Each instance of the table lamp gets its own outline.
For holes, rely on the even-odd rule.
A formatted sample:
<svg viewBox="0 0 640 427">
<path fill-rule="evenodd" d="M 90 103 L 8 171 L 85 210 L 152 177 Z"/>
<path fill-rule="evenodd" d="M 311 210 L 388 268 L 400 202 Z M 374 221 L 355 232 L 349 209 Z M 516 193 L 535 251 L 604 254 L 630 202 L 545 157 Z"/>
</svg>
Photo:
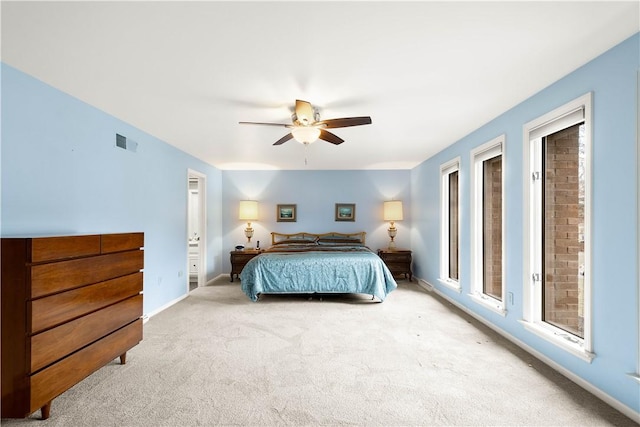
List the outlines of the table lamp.
<svg viewBox="0 0 640 427">
<path fill-rule="evenodd" d="M 251 249 L 251 237 L 253 237 L 254 230 L 251 226 L 251 221 L 257 221 L 258 217 L 258 202 L 253 200 L 241 200 L 239 207 L 239 219 L 242 220 L 247 221 L 247 226 L 244 231 L 247 238 L 247 244 L 245 249 Z"/>
<path fill-rule="evenodd" d="M 394 239 L 397 234 L 397 229 L 394 224 L 396 220 L 397 221 L 403 220 L 403 212 L 402 201 L 396 200 L 389 201 L 384 201 L 384 208 L 383 217 L 384 221 L 390 221 L 390 225 L 388 229 L 388 234 L 391 240 L 387 249 L 394 250 L 396 247 Z"/>
</svg>

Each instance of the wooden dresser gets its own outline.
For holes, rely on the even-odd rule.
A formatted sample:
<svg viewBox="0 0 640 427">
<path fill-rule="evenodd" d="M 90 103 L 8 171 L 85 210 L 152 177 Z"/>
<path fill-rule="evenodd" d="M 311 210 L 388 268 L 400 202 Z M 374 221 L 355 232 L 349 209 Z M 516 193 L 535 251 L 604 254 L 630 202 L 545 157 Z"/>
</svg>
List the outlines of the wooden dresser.
<svg viewBox="0 0 640 427">
<path fill-rule="evenodd" d="M 55 237 L 1 238 L 1 418 L 25 418 L 40 408 L 43 420 L 48 418 L 53 399 L 100 368 L 119 357 L 122 364 L 126 363 L 126 352 L 142 340 L 142 319 L 144 244 L 144 233 L 124 233 L 118 234 L 61 236 Z"/>
<path fill-rule="evenodd" d="M 253 258 L 263 252 L 259 249 L 254 250 L 235 250 L 230 252 L 230 260 L 232 267 L 230 275 L 232 283 L 234 279 L 234 275 L 237 277 L 242 271 L 245 265 Z"/>
<path fill-rule="evenodd" d="M 409 281 L 412 281 L 411 262 L 412 264 L 412 251 L 405 249 L 378 249 L 378 255 L 380 256 L 394 276 L 401 274 L 406 278 L 408 274 Z"/>
</svg>

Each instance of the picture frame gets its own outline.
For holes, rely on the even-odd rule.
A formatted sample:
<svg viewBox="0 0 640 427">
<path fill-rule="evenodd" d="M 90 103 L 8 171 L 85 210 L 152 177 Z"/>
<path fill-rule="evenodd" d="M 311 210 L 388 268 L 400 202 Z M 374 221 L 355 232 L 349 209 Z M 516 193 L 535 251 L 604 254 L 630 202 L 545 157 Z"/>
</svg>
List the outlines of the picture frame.
<svg viewBox="0 0 640 427">
<path fill-rule="evenodd" d="M 355 220 L 356 209 L 356 205 L 352 203 L 335 203 L 335 221 L 349 221 L 354 222 Z"/>
<path fill-rule="evenodd" d="M 297 204 L 278 204 L 276 214 L 277 222 L 297 222 Z"/>
</svg>

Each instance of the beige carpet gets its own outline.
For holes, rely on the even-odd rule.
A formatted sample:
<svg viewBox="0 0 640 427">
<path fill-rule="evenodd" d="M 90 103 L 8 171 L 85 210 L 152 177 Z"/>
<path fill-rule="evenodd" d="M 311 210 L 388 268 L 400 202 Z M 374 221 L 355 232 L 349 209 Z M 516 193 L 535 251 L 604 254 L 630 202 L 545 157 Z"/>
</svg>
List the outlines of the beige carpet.
<svg viewBox="0 0 640 427">
<path fill-rule="evenodd" d="M 631 420 L 439 298 L 404 280 L 384 303 L 371 302 L 366 296 L 266 296 L 254 304 L 241 291 L 238 282 L 230 283 L 222 277 L 212 286 L 195 289 L 188 298 L 152 318 L 145 326 L 145 340 L 128 354 L 128 365 L 121 366 L 115 361 L 53 401 L 50 420 L 37 422 L 39 411 L 26 420 L 2 420 L 2 425 L 69 426 L 334 425 L 400 426 L 441 425 L 633 426 Z"/>
</svg>

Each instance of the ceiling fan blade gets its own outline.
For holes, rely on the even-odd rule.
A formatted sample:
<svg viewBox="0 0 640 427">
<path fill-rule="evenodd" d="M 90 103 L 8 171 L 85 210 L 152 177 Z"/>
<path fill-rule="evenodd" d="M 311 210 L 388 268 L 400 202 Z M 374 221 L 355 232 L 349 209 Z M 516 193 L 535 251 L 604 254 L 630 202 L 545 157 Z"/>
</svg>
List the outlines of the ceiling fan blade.
<svg viewBox="0 0 640 427">
<path fill-rule="evenodd" d="M 326 128 L 338 128 L 355 126 L 371 124 L 372 122 L 371 117 L 367 116 L 359 117 L 342 118 L 334 119 L 322 120 L 317 123 L 318 125 L 322 125 Z"/>
<path fill-rule="evenodd" d="M 319 139 L 321 139 L 336 145 L 338 145 L 345 141 L 336 135 L 323 129 L 320 129 L 320 132 Z"/>
<path fill-rule="evenodd" d="M 314 112 L 313 108 L 309 102 L 301 100 L 296 100 L 295 113 L 298 121 L 304 125 L 310 124 L 314 122 Z"/>
<path fill-rule="evenodd" d="M 286 127 L 293 127 L 293 125 L 289 124 L 272 123 L 260 122 L 254 122 L 240 121 L 239 124 L 261 125 L 271 126 Z"/>
<path fill-rule="evenodd" d="M 293 134 L 291 133 L 289 133 L 274 143 L 273 145 L 280 145 L 293 138 Z"/>
</svg>

